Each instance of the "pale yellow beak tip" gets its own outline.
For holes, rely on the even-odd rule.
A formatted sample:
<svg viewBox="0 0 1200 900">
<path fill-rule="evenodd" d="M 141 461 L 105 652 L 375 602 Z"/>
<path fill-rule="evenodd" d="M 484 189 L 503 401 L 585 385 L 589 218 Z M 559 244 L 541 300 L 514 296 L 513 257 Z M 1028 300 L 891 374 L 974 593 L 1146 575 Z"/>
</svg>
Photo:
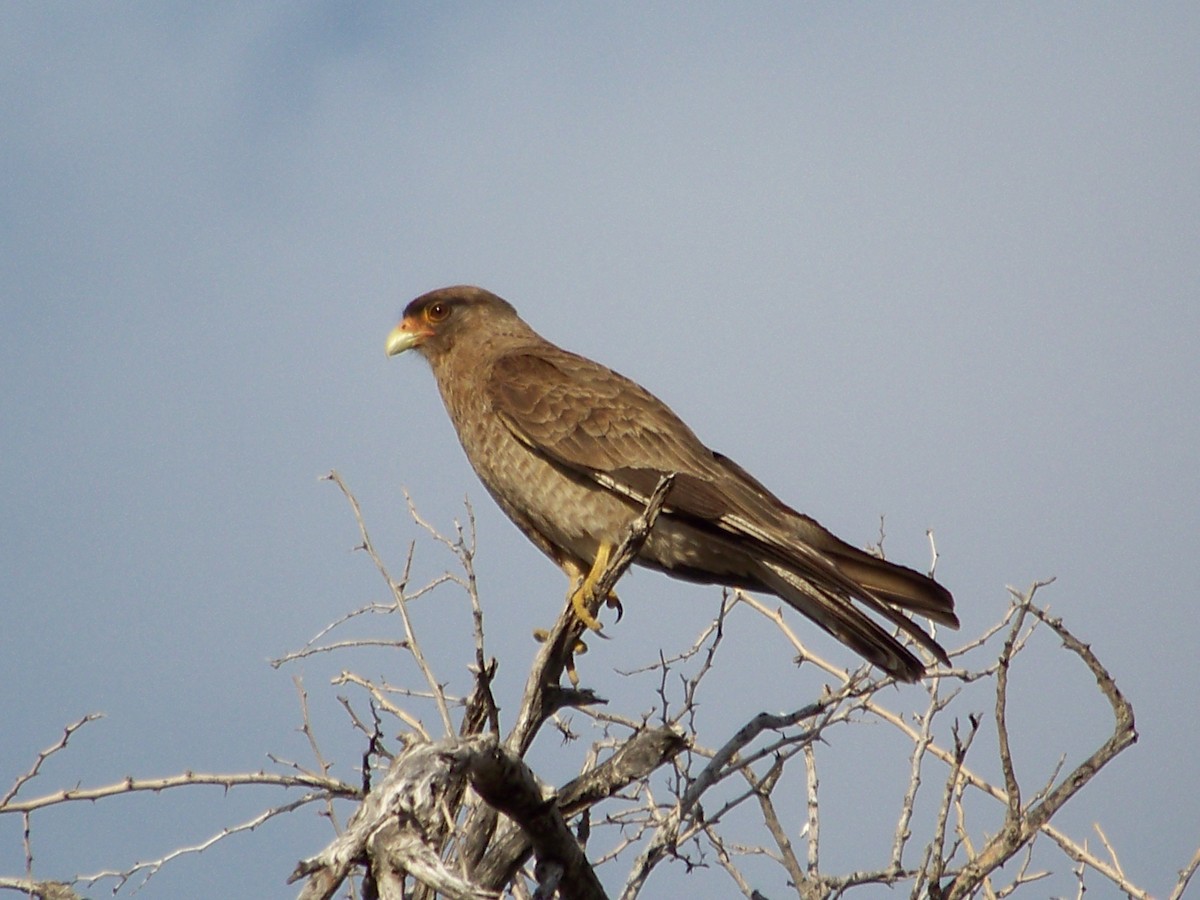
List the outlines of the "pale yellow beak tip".
<svg viewBox="0 0 1200 900">
<path fill-rule="evenodd" d="M 385 348 L 387 356 L 395 356 L 415 346 L 420 336 L 412 331 L 405 329 L 402 323 L 394 328 L 388 335 Z"/>
</svg>

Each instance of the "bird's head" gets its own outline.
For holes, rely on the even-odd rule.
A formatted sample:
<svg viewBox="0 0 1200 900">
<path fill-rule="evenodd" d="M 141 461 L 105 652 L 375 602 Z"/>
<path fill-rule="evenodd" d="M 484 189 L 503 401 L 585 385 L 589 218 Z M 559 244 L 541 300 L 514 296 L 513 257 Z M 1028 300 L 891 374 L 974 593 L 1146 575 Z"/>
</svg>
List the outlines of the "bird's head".
<svg viewBox="0 0 1200 900">
<path fill-rule="evenodd" d="M 505 323 L 518 323 L 524 327 L 515 310 L 508 302 L 481 288 L 469 286 L 453 286 L 429 292 L 411 301 L 404 310 L 400 323 L 389 333 L 386 343 L 386 355 L 394 356 L 412 348 L 431 359 L 448 351 L 465 336 L 481 336 L 504 329 Z"/>
</svg>

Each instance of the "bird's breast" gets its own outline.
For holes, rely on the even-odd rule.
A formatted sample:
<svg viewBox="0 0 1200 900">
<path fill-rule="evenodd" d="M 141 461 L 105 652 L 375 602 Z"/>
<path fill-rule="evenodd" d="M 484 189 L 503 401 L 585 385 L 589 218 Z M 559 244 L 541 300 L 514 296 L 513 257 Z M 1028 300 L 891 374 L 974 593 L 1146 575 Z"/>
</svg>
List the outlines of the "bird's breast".
<svg viewBox="0 0 1200 900">
<path fill-rule="evenodd" d="M 555 463 L 518 440 L 503 422 L 478 396 L 473 397 L 446 397 L 448 410 L 469 461 L 487 490 L 510 519 L 537 544 L 553 556 L 550 547 L 587 563 L 593 559 L 600 544 L 619 541 L 627 524 L 638 512 L 628 501 Z"/>
</svg>

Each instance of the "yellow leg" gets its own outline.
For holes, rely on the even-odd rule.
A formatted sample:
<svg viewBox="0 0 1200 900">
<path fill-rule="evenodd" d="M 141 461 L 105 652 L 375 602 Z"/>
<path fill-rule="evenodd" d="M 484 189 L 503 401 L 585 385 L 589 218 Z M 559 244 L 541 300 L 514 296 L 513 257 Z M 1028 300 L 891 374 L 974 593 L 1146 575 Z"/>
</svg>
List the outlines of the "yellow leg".
<svg viewBox="0 0 1200 900">
<path fill-rule="evenodd" d="M 612 544 L 602 543 L 599 548 L 596 557 L 590 570 L 579 585 L 572 591 L 571 598 L 572 606 L 580 621 L 591 630 L 599 632 L 601 628 L 601 624 L 589 608 L 589 604 L 593 603 L 598 608 L 599 602 L 594 600 L 595 586 L 597 581 L 607 567 L 613 548 Z"/>
</svg>

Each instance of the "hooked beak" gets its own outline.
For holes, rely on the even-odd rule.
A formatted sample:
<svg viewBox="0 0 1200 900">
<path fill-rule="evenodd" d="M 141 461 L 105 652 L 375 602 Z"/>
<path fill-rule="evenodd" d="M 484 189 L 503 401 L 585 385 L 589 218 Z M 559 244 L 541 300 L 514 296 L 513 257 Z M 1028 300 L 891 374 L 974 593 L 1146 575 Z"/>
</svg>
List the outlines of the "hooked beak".
<svg viewBox="0 0 1200 900">
<path fill-rule="evenodd" d="M 407 318 L 400 322 L 388 335 L 386 343 L 386 353 L 389 357 L 397 355 L 420 345 L 428 335 L 424 332 L 415 328 Z"/>
</svg>

